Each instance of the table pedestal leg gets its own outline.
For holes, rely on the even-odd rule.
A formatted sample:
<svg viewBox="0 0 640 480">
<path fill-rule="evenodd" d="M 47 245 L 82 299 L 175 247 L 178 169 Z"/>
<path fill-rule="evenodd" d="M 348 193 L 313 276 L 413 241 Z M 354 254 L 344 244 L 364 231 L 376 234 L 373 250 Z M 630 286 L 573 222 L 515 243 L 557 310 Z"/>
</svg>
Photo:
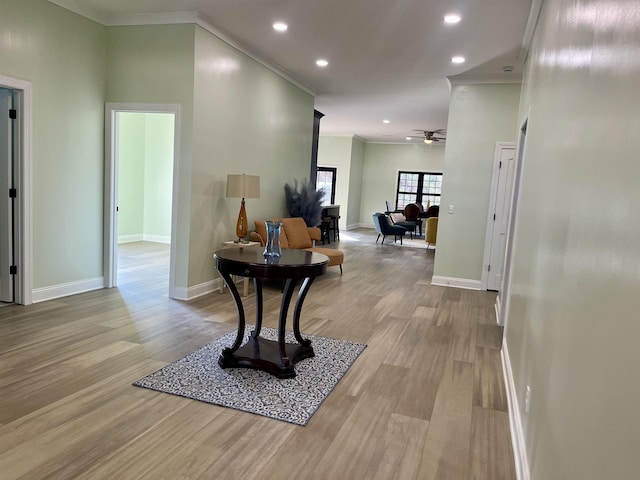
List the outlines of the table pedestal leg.
<svg viewBox="0 0 640 480">
<path fill-rule="evenodd" d="M 290 365 L 290 361 L 287 355 L 285 344 L 285 333 L 288 310 L 293 293 L 296 285 L 296 281 L 288 278 L 285 282 L 281 304 L 278 328 L 278 342 L 280 357 L 280 363 L 282 368 L 288 368 Z"/>
<path fill-rule="evenodd" d="M 310 287 L 314 280 L 315 279 L 311 277 L 304 280 L 299 292 L 294 309 L 293 322 L 293 329 L 294 335 L 297 341 L 302 345 L 306 346 L 310 346 L 311 344 L 310 340 L 305 339 L 301 336 L 300 331 L 299 325 L 302 306 Z"/>
<path fill-rule="evenodd" d="M 228 275 L 222 274 L 236 303 L 238 314 L 238 332 L 234 346 L 223 350 L 218 360 L 218 364 L 223 368 L 235 368 L 239 367 L 259 369 L 272 374 L 280 378 L 295 377 L 294 366 L 298 361 L 315 356 L 310 341 L 302 338 L 299 329 L 299 319 L 303 303 L 313 279 L 309 278 L 305 279 L 297 298 L 294 313 L 294 336 L 301 344 L 289 344 L 285 342 L 286 321 L 289 307 L 296 285 L 296 281 L 291 279 L 285 281 L 279 316 L 277 342 L 259 337 L 262 323 L 263 304 L 262 289 L 262 283 L 260 279 L 253 279 L 256 291 L 256 327 L 246 344 L 240 347 L 244 336 L 245 320 L 244 311 L 240 294 Z"/>
<path fill-rule="evenodd" d="M 256 319 L 255 328 L 251 335 L 254 338 L 258 338 L 261 330 L 263 310 L 263 301 L 262 280 L 254 277 L 254 287 L 256 298 Z"/>
<path fill-rule="evenodd" d="M 222 352 L 218 363 L 222 366 L 223 357 L 228 357 L 240 347 L 244 338 L 245 322 L 245 315 L 241 297 L 230 275 L 225 273 L 220 273 L 226 283 L 234 299 L 238 315 L 238 330 L 235 342 L 230 348 L 225 348 Z"/>
</svg>

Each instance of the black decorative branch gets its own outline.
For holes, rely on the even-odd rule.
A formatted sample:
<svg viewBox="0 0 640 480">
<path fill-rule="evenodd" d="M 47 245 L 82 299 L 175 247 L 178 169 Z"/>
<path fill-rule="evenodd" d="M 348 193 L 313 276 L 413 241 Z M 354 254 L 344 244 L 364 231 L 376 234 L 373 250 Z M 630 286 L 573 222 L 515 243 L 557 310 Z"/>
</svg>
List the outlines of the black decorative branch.
<svg viewBox="0 0 640 480">
<path fill-rule="evenodd" d="M 287 207 L 290 217 L 302 217 L 308 226 L 315 226 L 320 225 L 322 209 L 321 205 L 324 194 L 324 189 L 316 190 L 315 185 L 305 179 L 298 185 L 298 181 L 294 179 L 294 185 L 285 184 L 284 188 Z"/>
</svg>

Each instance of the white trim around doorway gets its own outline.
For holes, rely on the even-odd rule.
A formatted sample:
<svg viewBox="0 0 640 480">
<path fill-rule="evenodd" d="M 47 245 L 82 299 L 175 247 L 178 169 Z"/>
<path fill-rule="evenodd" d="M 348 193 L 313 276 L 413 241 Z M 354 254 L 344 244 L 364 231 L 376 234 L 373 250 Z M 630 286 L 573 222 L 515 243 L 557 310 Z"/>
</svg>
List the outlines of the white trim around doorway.
<svg viewBox="0 0 640 480">
<path fill-rule="evenodd" d="M 116 196 L 117 188 L 117 152 L 115 148 L 117 144 L 117 118 L 116 113 L 126 112 L 145 113 L 165 113 L 174 114 L 174 137 L 172 206 L 170 253 L 169 291 L 169 298 L 181 299 L 181 290 L 175 286 L 177 222 L 180 154 L 180 105 L 175 104 L 105 103 L 105 158 L 104 227 L 104 285 L 107 289 L 117 285 L 117 223 L 116 218 L 117 200 Z"/>
<path fill-rule="evenodd" d="M 15 249 L 17 268 L 17 279 L 15 293 L 15 303 L 29 306 L 32 302 L 32 84 L 28 81 L 0 75 L 0 86 L 19 91 L 20 109 L 22 113 L 20 117 L 20 136 L 18 168 L 17 170 L 18 202 L 15 237 Z"/>
</svg>

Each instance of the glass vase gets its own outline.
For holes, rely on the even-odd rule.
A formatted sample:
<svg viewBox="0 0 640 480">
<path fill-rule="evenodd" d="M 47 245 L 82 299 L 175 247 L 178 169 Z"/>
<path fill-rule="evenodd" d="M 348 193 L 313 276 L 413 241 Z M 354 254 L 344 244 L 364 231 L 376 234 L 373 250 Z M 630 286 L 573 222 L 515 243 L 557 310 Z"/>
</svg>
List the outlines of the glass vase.
<svg viewBox="0 0 640 480">
<path fill-rule="evenodd" d="M 269 259 L 279 258 L 281 255 L 280 236 L 283 223 L 279 221 L 270 221 L 265 221 L 267 231 L 267 235 L 266 244 L 264 252 L 264 258 Z"/>
</svg>

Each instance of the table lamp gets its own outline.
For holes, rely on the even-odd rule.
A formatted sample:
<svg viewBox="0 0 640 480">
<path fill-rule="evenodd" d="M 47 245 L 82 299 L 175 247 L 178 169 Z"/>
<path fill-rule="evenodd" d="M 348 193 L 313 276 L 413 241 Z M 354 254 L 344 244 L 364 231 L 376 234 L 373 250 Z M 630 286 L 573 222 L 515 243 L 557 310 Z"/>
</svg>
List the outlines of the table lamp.
<svg viewBox="0 0 640 480">
<path fill-rule="evenodd" d="M 227 175 L 227 185 L 226 198 L 242 198 L 240 210 L 236 226 L 236 234 L 238 238 L 238 243 L 242 243 L 248 232 L 248 223 L 245 206 L 245 198 L 260 198 L 260 177 L 251 175 L 239 174 Z"/>
</svg>

